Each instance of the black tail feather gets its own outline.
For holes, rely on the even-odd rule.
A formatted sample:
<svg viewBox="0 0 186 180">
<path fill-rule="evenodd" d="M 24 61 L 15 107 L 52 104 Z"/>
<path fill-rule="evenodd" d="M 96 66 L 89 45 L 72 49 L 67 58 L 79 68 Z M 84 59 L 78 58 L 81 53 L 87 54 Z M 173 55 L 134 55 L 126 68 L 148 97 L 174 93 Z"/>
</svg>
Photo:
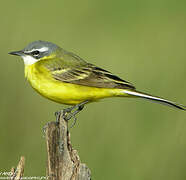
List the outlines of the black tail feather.
<svg viewBox="0 0 186 180">
<path fill-rule="evenodd" d="M 162 98 L 154 96 L 144 93 L 137 91 L 131 90 L 133 91 L 129 90 L 124 90 L 124 93 L 134 96 L 139 97 L 146 99 L 151 100 L 158 103 L 169 106 L 179 109 L 184 110 L 186 110 L 186 106 L 179 104 L 176 103 Z"/>
</svg>

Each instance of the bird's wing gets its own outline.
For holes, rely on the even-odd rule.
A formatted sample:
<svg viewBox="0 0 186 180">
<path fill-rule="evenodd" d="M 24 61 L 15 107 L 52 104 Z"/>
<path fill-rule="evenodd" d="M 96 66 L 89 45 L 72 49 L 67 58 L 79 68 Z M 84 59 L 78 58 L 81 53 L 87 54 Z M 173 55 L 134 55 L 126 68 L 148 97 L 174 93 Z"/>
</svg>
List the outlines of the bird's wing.
<svg viewBox="0 0 186 180">
<path fill-rule="evenodd" d="M 76 84 L 86 86 L 102 88 L 111 88 L 130 89 L 135 89 L 135 87 L 130 83 L 114 75 L 108 71 L 104 70 L 105 69 L 100 68 L 88 63 L 87 63 L 82 66 L 69 67 L 63 68 L 59 66 L 58 68 L 53 69 L 52 74 L 53 76 L 56 80 L 68 83 Z"/>
</svg>

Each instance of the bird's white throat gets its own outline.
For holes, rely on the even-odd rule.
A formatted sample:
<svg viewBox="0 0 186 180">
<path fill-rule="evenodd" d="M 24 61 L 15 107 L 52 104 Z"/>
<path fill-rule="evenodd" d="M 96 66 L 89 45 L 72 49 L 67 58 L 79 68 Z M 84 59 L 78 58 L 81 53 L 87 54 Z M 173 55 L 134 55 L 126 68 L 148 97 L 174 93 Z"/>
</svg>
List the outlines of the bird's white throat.
<svg viewBox="0 0 186 180">
<path fill-rule="evenodd" d="M 26 55 L 22 56 L 22 57 L 24 61 L 24 64 L 27 65 L 31 65 L 37 62 L 39 60 L 34 58 L 34 57 L 27 55 Z"/>
</svg>

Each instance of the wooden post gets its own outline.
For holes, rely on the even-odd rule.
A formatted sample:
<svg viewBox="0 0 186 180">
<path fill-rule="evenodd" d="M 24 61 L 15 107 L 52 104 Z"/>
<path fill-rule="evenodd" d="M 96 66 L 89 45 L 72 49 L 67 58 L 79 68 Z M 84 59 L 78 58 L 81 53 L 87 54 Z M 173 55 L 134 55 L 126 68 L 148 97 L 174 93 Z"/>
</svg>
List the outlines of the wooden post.
<svg viewBox="0 0 186 180">
<path fill-rule="evenodd" d="M 68 122 L 64 120 L 64 119 L 61 114 L 59 118 L 59 123 L 53 122 L 48 123 L 45 128 L 46 136 L 47 153 L 48 157 L 47 166 L 47 178 L 50 180 L 90 180 L 90 171 L 86 164 L 81 164 L 80 159 L 76 150 L 72 148 L 71 142 L 70 139 L 70 134 L 68 130 Z"/>
<path fill-rule="evenodd" d="M 48 154 L 47 164 L 47 168 L 46 179 L 51 180 L 91 180 L 91 176 L 90 178 L 91 173 L 89 169 L 86 165 L 86 164 L 81 163 L 78 154 L 78 152 L 74 149 L 72 147 L 70 139 L 70 134 L 68 130 L 68 122 L 64 120 L 64 119 L 61 114 L 59 118 L 59 123 L 53 122 L 48 123 L 45 127 L 46 136 L 47 156 Z M 25 161 L 25 157 L 21 157 L 21 158 L 16 169 L 12 167 L 10 180 L 21 180 L 23 177 Z"/>
</svg>

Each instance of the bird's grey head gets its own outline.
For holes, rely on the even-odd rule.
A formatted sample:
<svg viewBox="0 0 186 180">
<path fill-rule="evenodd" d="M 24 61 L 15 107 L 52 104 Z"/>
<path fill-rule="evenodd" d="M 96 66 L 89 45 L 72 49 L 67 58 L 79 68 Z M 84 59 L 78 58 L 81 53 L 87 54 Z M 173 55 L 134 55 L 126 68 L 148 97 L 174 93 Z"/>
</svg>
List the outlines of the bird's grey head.
<svg viewBox="0 0 186 180">
<path fill-rule="evenodd" d="M 13 55 L 17 55 L 22 57 L 24 61 L 25 65 L 29 65 L 33 64 L 41 59 L 46 56 L 48 56 L 54 52 L 58 49 L 60 48 L 60 47 L 50 42 L 44 41 L 38 40 L 40 41 L 35 41 L 26 46 L 23 50 L 19 51 L 10 52 L 9 54 Z"/>
</svg>

